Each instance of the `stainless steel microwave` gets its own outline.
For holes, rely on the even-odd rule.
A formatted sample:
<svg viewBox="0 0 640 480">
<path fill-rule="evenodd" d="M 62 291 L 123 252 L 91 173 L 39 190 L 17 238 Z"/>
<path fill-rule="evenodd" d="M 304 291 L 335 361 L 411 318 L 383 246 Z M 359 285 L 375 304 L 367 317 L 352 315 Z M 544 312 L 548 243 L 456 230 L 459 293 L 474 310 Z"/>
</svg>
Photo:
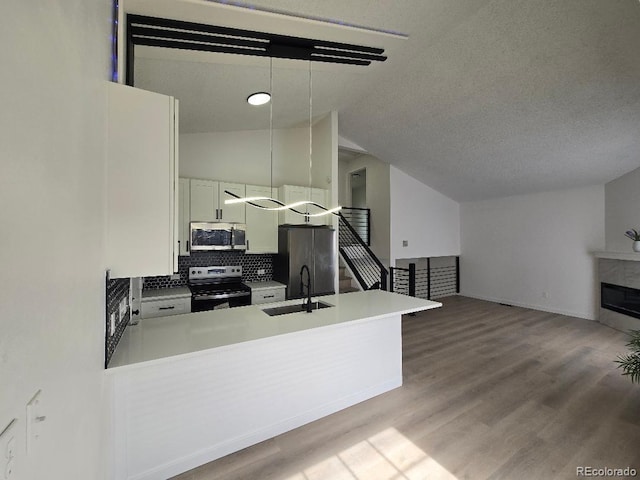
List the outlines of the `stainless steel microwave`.
<svg viewBox="0 0 640 480">
<path fill-rule="evenodd" d="M 228 223 L 198 222 L 191 222 L 190 227 L 191 251 L 218 250 L 246 250 L 246 224 Z"/>
</svg>

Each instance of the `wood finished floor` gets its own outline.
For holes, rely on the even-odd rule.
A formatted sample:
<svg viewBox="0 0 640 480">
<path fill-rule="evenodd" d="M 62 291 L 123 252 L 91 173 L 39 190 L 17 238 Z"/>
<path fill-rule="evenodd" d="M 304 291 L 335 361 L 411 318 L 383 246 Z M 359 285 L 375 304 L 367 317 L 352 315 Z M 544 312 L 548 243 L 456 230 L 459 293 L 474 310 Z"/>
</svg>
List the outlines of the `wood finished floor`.
<svg viewBox="0 0 640 480">
<path fill-rule="evenodd" d="M 635 468 L 640 478 L 640 386 L 621 376 L 612 360 L 625 351 L 626 335 L 595 322 L 456 296 L 444 298 L 444 308 L 403 317 L 403 359 L 404 385 L 397 389 L 297 429 L 175 477 L 181 480 L 284 480 L 576 479 L 576 466 Z"/>
</svg>

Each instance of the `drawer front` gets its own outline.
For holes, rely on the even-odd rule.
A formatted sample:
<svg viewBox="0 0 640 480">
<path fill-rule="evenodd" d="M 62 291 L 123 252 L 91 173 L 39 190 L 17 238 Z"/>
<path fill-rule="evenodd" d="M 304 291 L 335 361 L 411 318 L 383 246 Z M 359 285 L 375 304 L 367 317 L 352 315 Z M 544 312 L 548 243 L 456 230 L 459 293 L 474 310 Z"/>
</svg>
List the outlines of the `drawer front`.
<svg viewBox="0 0 640 480">
<path fill-rule="evenodd" d="M 285 288 L 262 289 L 256 291 L 252 291 L 252 305 L 260 304 L 277 302 L 285 300 Z"/>
<path fill-rule="evenodd" d="M 149 318 L 190 313 L 191 309 L 191 299 L 190 298 L 178 299 L 162 300 L 142 302 L 141 309 L 141 318 Z"/>
</svg>

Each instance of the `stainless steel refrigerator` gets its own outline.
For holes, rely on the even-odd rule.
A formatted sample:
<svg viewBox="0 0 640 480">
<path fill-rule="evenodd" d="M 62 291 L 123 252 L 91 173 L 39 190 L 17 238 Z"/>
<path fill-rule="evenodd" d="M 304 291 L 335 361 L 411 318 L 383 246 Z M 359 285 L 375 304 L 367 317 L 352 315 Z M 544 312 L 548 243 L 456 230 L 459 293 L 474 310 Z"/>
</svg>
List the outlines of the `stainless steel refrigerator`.
<svg viewBox="0 0 640 480">
<path fill-rule="evenodd" d="M 336 257 L 335 238 L 335 229 L 326 227 L 292 226 L 283 226 L 279 228 L 278 243 L 278 254 L 275 259 L 274 266 L 274 280 L 287 284 L 286 299 L 295 299 L 304 297 L 300 287 L 300 271 L 303 265 L 307 265 L 309 269 L 311 278 L 311 295 L 335 294 L 334 284 L 335 274 L 334 262 Z M 305 293 L 307 280 L 305 271 L 304 277 Z"/>
</svg>

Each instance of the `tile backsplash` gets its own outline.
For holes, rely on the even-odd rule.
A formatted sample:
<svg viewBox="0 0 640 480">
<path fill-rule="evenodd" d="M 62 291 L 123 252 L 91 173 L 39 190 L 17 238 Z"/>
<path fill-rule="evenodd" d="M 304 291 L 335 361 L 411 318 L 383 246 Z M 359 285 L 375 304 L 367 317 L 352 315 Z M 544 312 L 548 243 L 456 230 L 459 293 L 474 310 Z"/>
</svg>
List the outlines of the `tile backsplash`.
<svg viewBox="0 0 640 480">
<path fill-rule="evenodd" d="M 243 281 L 268 281 L 273 279 L 273 261 L 275 255 L 267 254 L 255 254 L 249 255 L 242 252 L 227 251 L 194 252 L 189 256 L 179 256 L 179 279 L 172 280 L 170 276 L 156 276 L 144 278 L 143 289 L 154 289 L 183 286 L 187 285 L 188 271 L 191 266 L 226 266 L 241 265 L 243 270 Z M 106 368 L 121 337 L 130 320 L 130 307 L 123 318 L 119 320 L 119 307 L 121 299 L 129 297 L 130 289 L 130 278 L 107 280 L 106 287 L 105 369 Z M 110 326 L 110 313 L 116 313 L 116 328 L 113 334 L 109 336 Z M 264 270 L 264 274 L 259 275 L 257 270 Z"/>
<path fill-rule="evenodd" d="M 205 251 L 203 252 L 192 252 L 190 256 L 183 256 L 179 257 L 179 269 L 180 279 L 172 280 L 170 276 L 157 276 L 144 278 L 143 289 L 153 289 L 183 286 L 187 284 L 189 268 L 193 266 L 227 266 L 240 265 L 243 270 L 243 281 L 268 281 L 273 279 L 273 260 L 275 255 L 269 254 L 246 254 L 242 252 L 230 251 Z M 263 268 L 264 274 L 260 276 L 257 272 Z"/>
<path fill-rule="evenodd" d="M 119 308 L 120 302 L 123 298 L 128 300 L 129 295 L 130 283 L 128 278 L 116 279 L 107 280 L 106 285 L 106 317 L 105 340 L 105 368 L 107 367 L 113 353 L 130 319 L 130 307 L 121 320 L 119 317 Z M 109 336 L 110 328 L 110 316 L 113 312 L 116 316 L 116 327 L 113 334 Z"/>
</svg>

